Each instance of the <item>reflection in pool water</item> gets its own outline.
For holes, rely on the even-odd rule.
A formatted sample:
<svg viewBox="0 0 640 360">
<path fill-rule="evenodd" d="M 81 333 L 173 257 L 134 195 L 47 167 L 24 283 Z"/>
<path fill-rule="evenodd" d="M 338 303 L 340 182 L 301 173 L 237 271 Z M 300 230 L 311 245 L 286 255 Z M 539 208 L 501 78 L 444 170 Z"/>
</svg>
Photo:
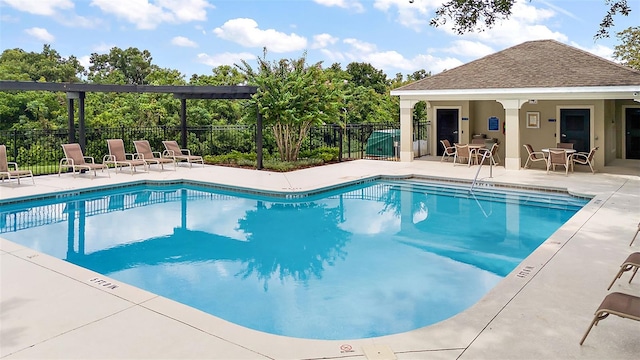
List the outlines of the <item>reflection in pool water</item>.
<svg viewBox="0 0 640 360">
<path fill-rule="evenodd" d="M 587 202 L 566 196 L 527 193 L 469 192 L 414 182 L 381 181 L 364 183 L 296 200 L 236 193 L 191 185 L 137 186 L 70 197 L 3 206 L 0 221 L 2 237 L 199 309 L 232 322 L 261 331 L 296 337 L 323 339 L 348 339 L 372 337 L 402 332 L 429 325 L 455 315 L 475 303 Z"/>
</svg>

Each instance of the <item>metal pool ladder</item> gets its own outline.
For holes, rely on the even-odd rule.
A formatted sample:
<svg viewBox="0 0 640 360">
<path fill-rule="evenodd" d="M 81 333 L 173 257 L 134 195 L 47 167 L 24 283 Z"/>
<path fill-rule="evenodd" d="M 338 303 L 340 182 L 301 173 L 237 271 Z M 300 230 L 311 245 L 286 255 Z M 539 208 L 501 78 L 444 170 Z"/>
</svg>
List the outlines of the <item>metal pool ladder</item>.
<svg viewBox="0 0 640 360">
<path fill-rule="evenodd" d="M 470 187 L 469 192 L 472 193 L 474 187 L 477 183 L 477 179 L 480 171 L 484 162 L 488 156 L 486 155 L 490 156 L 491 152 L 486 150 L 483 154 L 482 159 L 480 163 L 477 171 L 473 181 Z M 490 174 L 489 178 L 492 178 L 492 169 L 493 165 L 492 161 L 489 161 L 490 165 Z"/>
</svg>

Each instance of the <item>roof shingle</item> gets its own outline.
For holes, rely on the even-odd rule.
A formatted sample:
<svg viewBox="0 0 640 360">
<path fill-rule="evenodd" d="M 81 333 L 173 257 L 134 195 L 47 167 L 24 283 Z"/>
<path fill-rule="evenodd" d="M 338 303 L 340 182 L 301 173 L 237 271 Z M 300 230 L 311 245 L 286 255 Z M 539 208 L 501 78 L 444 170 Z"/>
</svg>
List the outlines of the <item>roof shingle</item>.
<svg viewBox="0 0 640 360">
<path fill-rule="evenodd" d="M 394 91 L 405 90 L 434 90 L 528 88 L 583 87 L 598 86 L 629 86 L 640 85 L 640 72 L 554 40 L 540 40 L 525 42 L 452 69 L 398 88 Z"/>
</svg>

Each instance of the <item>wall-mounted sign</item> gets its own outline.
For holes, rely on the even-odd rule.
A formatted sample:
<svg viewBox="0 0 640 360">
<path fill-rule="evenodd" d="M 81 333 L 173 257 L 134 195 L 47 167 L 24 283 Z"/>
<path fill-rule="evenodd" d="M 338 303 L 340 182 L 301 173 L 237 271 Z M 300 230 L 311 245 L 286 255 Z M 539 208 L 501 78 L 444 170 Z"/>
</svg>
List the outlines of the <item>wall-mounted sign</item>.
<svg viewBox="0 0 640 360">
<path fill-rule="evenodd" d="M 462 117 L 462 121 L 467 121 L 470 119 L 467 117 Z"/>
<path fill-rule="evenodd" d="M 556 122 L 556 119 L 548 119 L 548 122 Z"/>
<path fill-rule="evenodd" d="M 488 118 L 488 131 L 499 131 L 500 123 L 499 118 L 494 116 Z"/>
</svg>

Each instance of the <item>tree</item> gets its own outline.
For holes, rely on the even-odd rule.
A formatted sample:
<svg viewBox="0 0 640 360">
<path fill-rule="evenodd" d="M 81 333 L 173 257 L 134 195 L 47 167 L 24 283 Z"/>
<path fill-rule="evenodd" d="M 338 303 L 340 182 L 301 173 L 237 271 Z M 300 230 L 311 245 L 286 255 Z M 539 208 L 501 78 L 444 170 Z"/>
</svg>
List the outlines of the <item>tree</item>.
<svg viewBox="0 0 640 360">
<path fill-rule="evenodd" d="M 101 83 L 122 84 L 147 84 L 146 78 L 157 66 L 151 64 L 152 58 L 150 52 L 146 50 L 141 51 L 136 48 L 130 48 L 123 50 L 117 47 L 113 47 L 108 54 L 104 54 L 92 53 L 90 56 L 89 79 L 95 82 Z"/>
<path fill-rule="evenodd" d="M 306 62 L 306 53 L 298 59 L 283 59 L 272 62 L 266 61 L 266 48 L 263 57 L 258 57 L 258 70 L 254 70 L 244 59 L 241 65 L 236 65 L 240 71 L 244 73 L 249 83 L 258 87 L 258 92 L 254 94 L 253 99 L 263 117 L 265 125 L 270 126 L 273 131 L 282 161 L 293 161 L 297 160 L 302 142 L 306 137 L 311 126 L 335 121 L 339 116 L 343 96 L 341 84 L 335 84 L 321 68 L 321 62 L 309 66 Z"/>
<path fill-rule="evenodd" d="M 351 79 L 350 81 L 356 86 L 361 86 L 374 89 L 377 93 L 382 94 L 386 93 L 390 82 L 388 81 L 385 73 L 381 70 L 377 69 L 368 63 L 353 62 L 347 65 L 346 72 L 350 75 Z"/>
<path fill-rule="evenodd" d="M 459 34 L 463 34 L 468 32 L 481 31 L 484 27 L 491 28 L 497 20 L 507 19 L 511 15 L 512 7 L 517 0 L 449 0 L 441 6 L 435 12 L 435 17 L 430 21 L 430 25 L 437 27 L 446 23 L 448 18 L 453 21 L 453 30 Z M 632 9 L 627 5 L 627 0 L 603 0 L 609 8 L 601 22 L 599 29 L 594 37 L 595 39 L 609 37 L 609 29 L 614 26 L 614 16 L 619 15 L 628 16 Z"/>
<path fill-rule="evenodd" d="M 71 56 L 67 59 L 63 58 L 58 52 L 50 47 L 50 45 L 45 44 L 41 53 L 27 52 L 21 49 L 5 49 L 0 56 L 0 79 L 7 80 L 32 81 L 61 82 L 80 82 L 79 76 L 83 74 L 85 70 L 75 56 Z"/>
<path fill-rule="evenodd" d="M 208 100 L 191 100 L 188 112 L 190 123 L 204 126 L 211 125 L 219 125 L 236 124 L 242 122 L 243 108 L 247 103 L 244 99 L 235 101 L 206 99 Z M 233 86 L 241 84 L 246 81 L 245 77 L 237 68 L 226 65 L 222 65 L 212 69 L 212 75 L 192 75 L 189 84 L 199 86 L 207 85 L 214 86 Z"/>
<path fill-rule="evenodd" d="M 623 64 L 640 71 L 640 27 L 630 27 L 621 32 L 617 33 L 617 37 L 622 43 L 614 47 L 614 57 Z"/>
</svg>

